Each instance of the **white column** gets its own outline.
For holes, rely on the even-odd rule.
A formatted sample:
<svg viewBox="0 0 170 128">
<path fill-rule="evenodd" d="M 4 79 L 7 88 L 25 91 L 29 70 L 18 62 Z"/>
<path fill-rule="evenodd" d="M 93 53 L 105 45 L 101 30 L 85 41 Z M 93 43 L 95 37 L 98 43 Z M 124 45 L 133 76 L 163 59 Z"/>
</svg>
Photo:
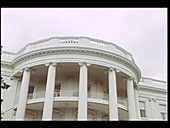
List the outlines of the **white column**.
<svg viewBox="0 0 170 128">
<path fill-rule="evenodd" d="M 45 98 L 43 111 L 43 115 L 42 120 L 52 120 L 53 106 L 54 89 L 55 85 L 56 68 L 56 63 L 50 63 L 48 69 L 47 81 L 46 86 Z M 45 65 L 48 66 L 48 65 L 49 64 Z"/>
<path fill-rule="evenodd" d="M 139 102 L 138 95 L 138 91 L 137 86 L 134 90 L 135 101 L 136 109 L 136 115 L 138 120 L 140 120 L 140 113 Z"/>
<path fill-rule="evenodd" d="M 30 80 L 30 76 L 31 72 L 29 68 L 28 67 L 24 69 L 22 80 L 20 92 L 18 104 L 17 108 L 16 117 L 15 119 L 18 120 L 24 120 L 25 111 L 26 107 L 27 97 L 28 91 Z"/>
<path fill-rule="evenodd" d="M 160 116 L 160 112 L 158 106 L 159 108 L 157 101 L 156 103 L 156 99 L 152 98 L 150 102 L 151 104 L 151 110 L 152 116 L 152 120 L 159 120 L 162 118 Z"/>
<path fill-rule="evenodd" d="M 117 99 L 117 92 L 116 77 L 116 72 L 115 70 L 117 69 L 110 68 L 109 71 L 108 75 L 108 79 L 109 83 L 108 81 L 109 87 L 109 120 L 112 121 L 117 121 L 118 119 L 118 114 Z"/>
<path fill-rule="evenodd" d="M 128 78 L 127 81 L 127 94 L 128 102 L 128 106 L 129 120 L 136 120 L 137 119 L 136 116 L 136 108 L 135 103 L 134 92 L 133 79 L 132 78 Z"/>
<path fill-rule="evenodd" d="M 152 112 L 151 108 L 151 104 L 150 101 L 151 103 L 151 98 L 148 98 L 145 103 L 146 103 L 146 116 L 148 119 L 152 119 L 152 113 L 151 110 Z"/>
<path fill-rule="evenodd" d="M 84 62 L 85 63 L 79 63 L 80 69 L 79 74 L 80 72 L 79 77 L 79 94 L 78 109 L 78 120 L 81 121 L 86 121 L 87 119 L 87 89 L 88 79 L 88 75 L 87 66 L 90 66 Z"/>
</svg>

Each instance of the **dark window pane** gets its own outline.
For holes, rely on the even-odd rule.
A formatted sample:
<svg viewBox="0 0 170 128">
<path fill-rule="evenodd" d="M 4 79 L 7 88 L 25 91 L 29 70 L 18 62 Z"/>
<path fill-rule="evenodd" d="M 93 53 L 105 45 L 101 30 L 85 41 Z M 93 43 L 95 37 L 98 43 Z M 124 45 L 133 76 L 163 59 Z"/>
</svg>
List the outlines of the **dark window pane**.
<svg viewBox="0 0 170 128">
<path fill-rule="evenodd" d="M 145 110 L 140 109 L 142 110 L 140 110 L 141 117 L 146 117 Z"/>
<path fill-rule="evenodd" d="M 166 119 L 165 114 L 166 113 L 161 113 L 161 117 L 164 121 Z"/>
</svg>

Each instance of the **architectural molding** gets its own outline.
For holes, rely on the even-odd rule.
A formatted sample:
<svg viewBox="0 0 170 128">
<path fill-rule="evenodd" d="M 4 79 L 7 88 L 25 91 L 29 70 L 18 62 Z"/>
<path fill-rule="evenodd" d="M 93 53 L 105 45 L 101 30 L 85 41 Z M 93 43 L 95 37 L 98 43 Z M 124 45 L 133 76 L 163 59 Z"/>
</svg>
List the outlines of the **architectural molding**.
<svg viewBox="0 0 170 128">
<path fill-rule="evenodd" d="M 161 89 L 148 87 L 142 86 L 138 86 L 138 90 L 143 91 L 152 92 L 166 94 L 166 92 L 167 94 L 166 89 Z"/>
<path fill-rule="evenodd" d="M 112 72 L 112 71 L 116 71 L 116 68 L 114 67 L 109 67 L 109 71 Z"/>
<path fill-rule="evenodd" d="M 20 72 L 28 71 L 26 72 L 31 71 L 31 68 L 27 66 L 27 67 L 22 68 L 21 67 Z"/>
<path fill-rule="evenodd" d="M 57 62 L 48 62 L 50 63 L 46 63 L 45 66 L 47 66 L 47 67 L 51 65 L 54 67 L 57 66 Z"/>
<path fill-rule="evenodd" d="M 130 68 L 132 68 L 136 75 L 139 75 L 138 78 L 139 79 L 140 77 L 140 71 L 138 67 L 137 67 L 135 63 L 132 62 L 126 58 L 117 54 L 106 51 L 103 51 L 99 49 L 94 49 L 96 50 L 87 48 L 80 47 L 82 48 L 70 47 L 68 48 L 66 45 L 64 49 L 64 47 L 60 47 L 56 49 L 55 49 L 52 47 L 40 50 L 37 51 L 36 49 L 33 51 L 24 53 L 20 55 L 19 55 L 11 61 L 11 66 L 14 66 L 24 62 L 24 61 L 28 61 L 28 60 L 33 58 L 42 56 L 47 55 L 54 55 L 54 53 L 60 54 L 67 53 L 76 53 L 74 54 L 81 53 L 81 54 L 83 53 L 91 55 L 98 55 L 108 58 L 113 59 L 113 60 L 123 64 L 129 67 Z"/>
<path fill-rule="evenodd" d="M 79 61 L 78 64 L 80 67 L 84 65 L 88 67 L 91 65 L 89 62 L 83 61 Z"/>
</svg>

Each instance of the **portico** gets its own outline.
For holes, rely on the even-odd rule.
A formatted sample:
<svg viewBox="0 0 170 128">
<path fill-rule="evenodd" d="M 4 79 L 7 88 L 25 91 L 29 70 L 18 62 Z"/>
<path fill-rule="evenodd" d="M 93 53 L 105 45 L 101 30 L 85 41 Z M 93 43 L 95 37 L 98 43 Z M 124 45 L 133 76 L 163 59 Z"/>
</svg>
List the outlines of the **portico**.
<svg viewBox="0 0 170 128">
<path fill-rule="evenodd" d="M 16 120 L 34 119 L 43 120 L 71 119 L 72 120 L 108 120 L 112 121 L 125 120 L 131 120 L 140 119 L 139 115 L 137 93 L 137 87 L 141 76 L 139 68 L 136 65 L 131 54 L 113 43 L 86 37 L 56 37 L 29 44 L 16 54 L 10 55 L 7 53 L 2 55 L 4 58 L 7 57 L 14 69 L 13 68 L 12 76 L 20 79 L 14 81 L 19 84 L 16 87 L 16 91 L 14 107 L 14 114 L 13 118 Z"/>
<path fill-rule="evenodd" d="M 133 79 L 128 79 L 129 78 L 125 73 L 121 72 L 117 69 L 112 67 L 105 67 L 98 65 L 91 64 L 88 62 L 68 63 L 64 63 L 50 62 L 43 65 L 40 69 L 35 67 L 29 68 L 27 66 L 27 70 L 23 70 L 27 73 L 29 70 L 29 74 L 23 74 L 23 78 L 21 86 L 20 95 L 25 96 L 25 99 L 19 100 L 16 115 L 16 120 L 24 120 L 24 117 L 27 104 L 27 96 L 29 92 L 25 93 L 22 92 L 23 88 L 25 84 L 25 78 L 27 82 L 32 84 L 34 76 L 41 74 L 36 74 L 41 70 L 47 71 L 47 74 L 45 71 L 46 76 L 45 89 L 43 87 L 44 95 L 38 97 L 44 97 L 44 103 L 42 113 L 42 120 L 52 120 L 54 110 L 53 103 L 58 104 L 55 100 L 55 96 L 59 97 L 74 96 L 78 98 L 75 102 L 77 102 L 75 108 L 77 108 L 77 120 L 88 120 L 88 98 L 106 100 L 108 104 L 108 116 L 108 120 L 113 121 L 119 120 L 118 112 L 119 100 L 121 96 L 123 100 L 124 99 L 128 99 L 127 104 L 127 111 L 129 116 L 129 120 L 132 119 L 132 120 L 136 118 L 136 112 L 135 99 L 134 95 L 130 95 L 134 92 Z M 33 100 L 39 92 L 38 86 L 34 87 Z M 124 80 L 125 75 L 127 78 L 127 80 L 124 85 L 121 85 Z M 123 89 L 127 95 L 122 93 L 121 86 L 125 86 L 128 88 L 123 87 Z M 34 74 L 31 73 L 31 69 L 35 70 Z M 33 75 L 31 82 L 30 79 L 30 75 Z M 41 68 L 45 68 L 43 70 Z M 72 86 L 71 88 L 68 86 Z M 57 96 L 55 92 L 57 92 Z M 29 85 L 28 86 L 29 89 Z"/>
</svg>

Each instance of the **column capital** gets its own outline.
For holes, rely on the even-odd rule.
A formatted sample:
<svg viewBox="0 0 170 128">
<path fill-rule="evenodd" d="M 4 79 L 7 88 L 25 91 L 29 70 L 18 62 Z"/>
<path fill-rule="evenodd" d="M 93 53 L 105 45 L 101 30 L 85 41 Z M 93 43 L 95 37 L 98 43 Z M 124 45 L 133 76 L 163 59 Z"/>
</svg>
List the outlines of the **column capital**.
<svg viewBox="0 0 170 128">
<path fill-rule="evenodd" d="M 79 61 L 78 64 L 80 67 L 84 65 L 88 67 L 91 65 L 89 62 L 87 62 Z"/>
<path fill-rule="evenodd" d="M 29 71 L 31 71 L 31 68 L 27 67 L 25 67 L 24 70 L 28 72 Z"/>
<path fill-rule="evenodd" d="M 134 80 L 134 77 L 131 75 L 130 77 L 129 75 L 127 79 L 132 80 Z"/>
<path fill-rule="evenodd" d="M 20 72 L 28 71 L 26 72 L 31 71 L 31 68 L 27 66 L 27 67 L 22 68 L 21 67 Z"/>
<path fill-rule="evenodd" d="M 114 67 L 109 67 L 109 70 L 110 72 L 118 70 Z"/>
<path fill-rule="evenodd" d="M 50 66 L 51 64 L 54 68 L 57 64 L 57 62 L 48 62 L 50 63 L 46 63 L 45 66 Z"/>
<path fill-rule="evenodd" d="M 17 76 L 10 76 L 10 80 L 21 80 L 21 78 Z"/>
<path fill-rule="evenodd" d="M 15 78 L 15 76 L 10 76 L 10 80 L 14 80 Z"/>
</svg>

